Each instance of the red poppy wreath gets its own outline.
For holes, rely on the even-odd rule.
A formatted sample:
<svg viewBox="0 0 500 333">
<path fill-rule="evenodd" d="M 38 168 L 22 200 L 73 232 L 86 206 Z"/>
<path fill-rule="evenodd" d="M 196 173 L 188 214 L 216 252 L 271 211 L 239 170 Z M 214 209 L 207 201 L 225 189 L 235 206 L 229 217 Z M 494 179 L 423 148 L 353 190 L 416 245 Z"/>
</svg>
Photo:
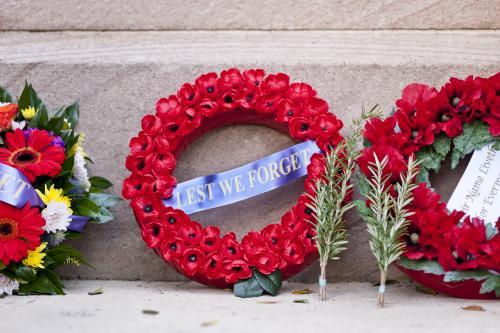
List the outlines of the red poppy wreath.
<svg viewBox="0 0 500 333">
<path fill-rule="evenodd" d="M 276 129 L 299 141 L 314 140 L 323 153 L 343 139 L 338 132 L 344 124 L 329 112 L 327 102 L 317 97 L 312 87 L 305 83 L 290 83 L 288 75 L 281 73 L 267 75 L 262 69 L 242 71 L 234 68 L 222 71 L 220 75 L 210 73 L 202 75 L 195 80 L 194 84 L 186 83 L 173 95 L 159 100 L 156 105 L 156 115 L 143 116 L 141 133 L 130 141 L 130 153 L 125 164 L 131 175 L 124 180 L 122 194 L 130 203 L 146 244 L 173 266 L 177 271 L 194 280 L 207 285 L 223 288 L 231 287 L 239 281 L 258 280 L 266 292 L 273 293 L 281 285 L 281 281 L 297 273 L 317 258 L 312 211 L 308 206 L 312 200 L 306 193 L 300 196 L 296 205 L 282 216 L 281 223 L 268 225 L 259 231 L 249 231 L 239 243 L 233 231 L 221 236 L 218 226 L 204 226 L 190 218 L 183 210 L 167 206 L 161 201 L 172 196 L 176 181 L 172 174 L 180 153 L 194 140 L 208 131 L 222 126 L 236 124 L 260 124 Z M 305 192 L 314 195 L 315 182 L 323 173 L 324 161 L 322 153 L 315 153 L 311 158 L 305 182 Z"/>
<path fill-rule="evenodd" d="M 366 147 L 358 161 L 362 172 L 366 177 L 361 178 L 361 191 L 368 197 L 371 190 L 368 182 L 373 175 L 375 155 L 379 161 L 386 159 L 383 172 L 388 178 L 389 193 L 396 192 L 396 184 L 401 183 L 410 155 L 420 162 L 416 185 L 412 192 L 412 201 L 407 207 L 409 224 L 404 240 L 404 254 L 397 266 L 416 281 L 437 291 L 464 298 L 500 298 L 500 221 L 496 215 L 490 223 L 472 216 L 465 216 L 464 211 L 448 210 L 440 195 L 430 188 L 429 171 L 437 172 L 445 158 L 451 155 L 451 167 L 455 168 L 461 158 L 488 145 L 493 155 L 500 147 L 500 73 L 488 78 L 470 76 L 463 80 L 453 78 L 439 90 L 422 84 L 410 84 L 402 91 L 402 98 L 396 101 L 396 111 L 385 120 L 373 119 L 365 127 Z M 496 179 L 489 186 L 498 193 L 500 185 Z M 491 173 L 498 173 L 497 165 L 492 167 Z M 367 199 L 368 208 L 374 202 Z M 368 209 L 361 214 L 370 214 Z"/>
</svg>

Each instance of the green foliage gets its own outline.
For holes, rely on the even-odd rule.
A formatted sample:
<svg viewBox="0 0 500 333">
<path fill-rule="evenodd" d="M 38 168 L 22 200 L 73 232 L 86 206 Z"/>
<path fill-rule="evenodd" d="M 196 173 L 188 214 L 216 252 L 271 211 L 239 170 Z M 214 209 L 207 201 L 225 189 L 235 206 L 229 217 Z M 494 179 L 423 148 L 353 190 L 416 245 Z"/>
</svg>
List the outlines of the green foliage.
<svg viewBox="0 0 500 333">
<path fill-rule="evenodd" d="M 442 267 L 437 261 L 433 260 L 411 260 L 407 258 L 403 258 L 397 262 L 398 264 L 405 268 L 412 270 L 424 271 L 426 273 L 437 275 L 441 275 L 445 273 Z"/>
<path fill-rule="evenodd" d="M 475 150 L 483 147 L 494 140 L 488 129 L 488 125 L 480 120 L 476 120 L 469 124 L 465 123 L 463 126 L 463 134 L 453 139 L 452 161 L 451 166 L 453 170 L 458 164 L 460 159 L 467 155 L 471 153 Z"/>
<path fill-rule="evenodd" d="M 13 101 L 12 97 L 11 96 L 8 91 L 4 88 L 0 86 L 0 102 L 7 103 L 12 103 Z"/>
<path fill-rule="evenodd" d="M 262 295 L 265 293 L 275 296 L 277 295 L 282 285 L 282 278 L 281 271 L 277 270 L 272 273 L 268 275 L 263 274 L 254 268 L 252 277 L 248 279 L 240 281 L 234 285 L 233 291 L 235 296 L 243 298 L 257 297 Z"/>
<path fill-rule="evenodd" d="M 439 142 L 436 147 L 432 146 L 425 147 L 416 153 L 417 160 L 420 165 L 418 174 L 416 178 L 418 182 L 424 182 L 430 185 L 429 178 L 429 171 L 432 170 L 435 172 L 439 171 L 442 161 L 446 158 L 446 154 L 440 154 L 446 151 L 446 143 L 444 143 L 442 139 L 438 140 L 436 138 L 436 142 Z M 451 145 L 451 138 L 449 141 Z M 439 153 L 436 149 L 437 146 Z"/>
<path fill-rule="evenodd" d="M 59 295 L 64 295 L 63 286 L 60 280 L 53 270 L 45 269 L 40 271 L 39 271 L 35 278 L 31 280 L 27 281 L 27 283 L 21 284 L 17 293 L 21 295 L 40 294 Z"/>
</svg>

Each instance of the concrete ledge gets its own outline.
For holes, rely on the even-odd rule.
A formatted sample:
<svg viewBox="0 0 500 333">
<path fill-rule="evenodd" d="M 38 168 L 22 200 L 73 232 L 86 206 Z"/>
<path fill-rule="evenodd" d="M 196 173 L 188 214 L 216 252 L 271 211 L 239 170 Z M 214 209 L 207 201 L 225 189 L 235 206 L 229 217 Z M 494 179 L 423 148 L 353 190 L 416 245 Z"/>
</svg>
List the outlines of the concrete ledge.
<svg viewBox="0 0 500 333">
<path fill-rule="evenodd" d="M 464 77 L 469 74 L 490 76 L 500 69 L 500 32 L 205 32 L 67 33 L 0 33 L 0 84 L 19 94 L 25 79 L 29 79 L 50 106 L 68 104 L 79 98 L 81 106 L 81 130 L 87 133 L 86 148 L 96 163 L 93 169 L 95 173 L 109 177 L 116 185 L 114 190 L 119 193 L 122 181 L 127 174 L 124 165 L 129 139 L 139 131 L 140 117 L 153 111 L 157 98 L 173 93 L 185 82 L 192 82 L 200 74 L 235 66 L 243 68 L 261 67 L 270 72 L 281 71 L 290 74 L 292 80 L 309 82 L 330 104 L 331 110 L 346 122 L 358 115 L 363 104 L 368 107 L 380 103 L 387 112 L 406 84 L 417 81 L 440 86 L 451 76 Z M 117 221 L 105 226 L 90 226 L 83 240 L 74 243 L 97 269 L 68 267 L 63 273 L 67 278 L 146 280 L 177 280 L 181 278 L 144 245 L 127 203 L 123 203 L 116 209 Z M 253 126 L 233 126 L 207 134 L 186 151 L 180 161 L 176 174 L 180 181 L 232 168 L 292 145 L 290 138 L 265 128 Z M 242 236 L 245 231 L 275 222 L 292 204 L 301 191 L 300 184 L 295 184 L 243 202 L 194 215 L 202 223 L 220 225 L 224 231 L 233 230 Z M 349 250 L 342 255 L 343 259 L 328 266 L 333 280 L 356 280 L 369 281 L 377 277 L 378 272 L 368 248 L 366 225 L 353 212 L 348 219 L 350 238 Z M 317 270 L 315 266 L 298 276 L 298 280 L 317 281 Z M 443 192 L 452 188 L 458 177 L 440 177 Z"/>
<path fill-rule="evenodd" d="M 396 329 L 402 332 L 480 332 L 485 333 L 498 331 L 498 317 L 500 313 L 500 303 L 493 301 L 475 301 L 454 299 L 438 295 L 429 295 L 416 292 L 412 284 L 390 285 L 388 289 L 386 308 L 381 309 L 376 306 L 377 287 L 364 283 L 347 283 L 329 284 L 328 289 L 329 300 L 319 303 L 316 285 L 285 284 L 278 297 L 263 296 L 259 298 L 241 299 L 234 297 L 230 291 L 209 289 L 193 283 L 162 283 L 103 281 L 67 281 L 67 296 L 45 296 L 7 297 L 0 301 L 0 319 L 4 327 L 8 327 L 11 332 L 95 332 L 152 332 L 156 331 L 181 332 L 318 332 L 340 331 L 345 332 L 391 332 Z M 315 293 L 304 295 L 293 295 L 291 291 L 310 287 Z M 470 305 L 479 305 L 486 311 L 466 311 L 461 308 Z M 104 294 L 91 296 L 86 293 L 103 286 Z M 144 314 L 143 310 L 158 310 L 157 315 Z M 310 303 L 293 303 L 298 299 L 305 300 Z"/>
<path fill-rule="evenodd" d="M 83 2 L 78 0 L 4 0 L 0 6 L 0 30 L 172 30 L 210 30 L 247 29 L 252 30 L 369 29 L 495 29 L 499 28 L 500 5 L 499 1 L 483 0 L 410 0 L 406 1 L 388 0 L 371 1 L 367 0 L 318 0 L 310 1 L 276 0 L 243 1 L 219 0 L 204 1 L 190 0 L 152 0 L 145 2 L 129 0 L 88 0 Z"/>
</svg>

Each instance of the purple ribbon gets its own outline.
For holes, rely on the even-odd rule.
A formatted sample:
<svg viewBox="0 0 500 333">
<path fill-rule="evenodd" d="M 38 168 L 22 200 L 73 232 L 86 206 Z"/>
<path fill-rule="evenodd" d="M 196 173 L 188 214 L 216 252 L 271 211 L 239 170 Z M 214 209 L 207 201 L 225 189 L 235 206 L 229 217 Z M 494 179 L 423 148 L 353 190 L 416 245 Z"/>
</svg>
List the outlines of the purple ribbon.
<svg viewBox="0 0 500 333">
<path fill-rule="evenodd" d="M 307 167 L 313 154 L 321 151 L 314 141 L 306 141 L 293 146 L 258 160 L 225 172 L 199 177 L 179 184 L 175 187 L 172 197 L 163 201 L 164 205 L 180 209 L 189 214 L 209 209 L 220 207 L 256 196 L 280 187 L 307 174 Z"/>
<path fill-rule="evenodd" d="M 18 208 L 22 208 L 28 203 L 32 206 L 43 208 L 44 204 L 40 197 L 27 178 L 17 169 L 5 164 L 0 163 L 0 201 L 7 203 Z M 82 216 L 71 216 L 71 221 L 68 230 L 81 232 L 90 218 Z"/>
</svg>

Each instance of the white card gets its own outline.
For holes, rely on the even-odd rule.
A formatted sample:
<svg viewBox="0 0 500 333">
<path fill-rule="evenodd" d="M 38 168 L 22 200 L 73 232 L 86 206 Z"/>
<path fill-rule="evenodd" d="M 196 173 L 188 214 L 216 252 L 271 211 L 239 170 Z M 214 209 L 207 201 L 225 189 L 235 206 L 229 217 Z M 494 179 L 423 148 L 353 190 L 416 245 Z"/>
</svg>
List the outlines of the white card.
<svg viewBox="0 0 500 333">
<path fill-rule="evenodd" d="M 500 151 L 496 151 L 491 144 L 474 152 L 472 157 L 463 175 L 453 193 L 447 205 L 448 210 L 460 210 L 473 217 L 478 217 L 484 220 L 488 223 L 495 224 L 500 214 Z"/>
</svg>

